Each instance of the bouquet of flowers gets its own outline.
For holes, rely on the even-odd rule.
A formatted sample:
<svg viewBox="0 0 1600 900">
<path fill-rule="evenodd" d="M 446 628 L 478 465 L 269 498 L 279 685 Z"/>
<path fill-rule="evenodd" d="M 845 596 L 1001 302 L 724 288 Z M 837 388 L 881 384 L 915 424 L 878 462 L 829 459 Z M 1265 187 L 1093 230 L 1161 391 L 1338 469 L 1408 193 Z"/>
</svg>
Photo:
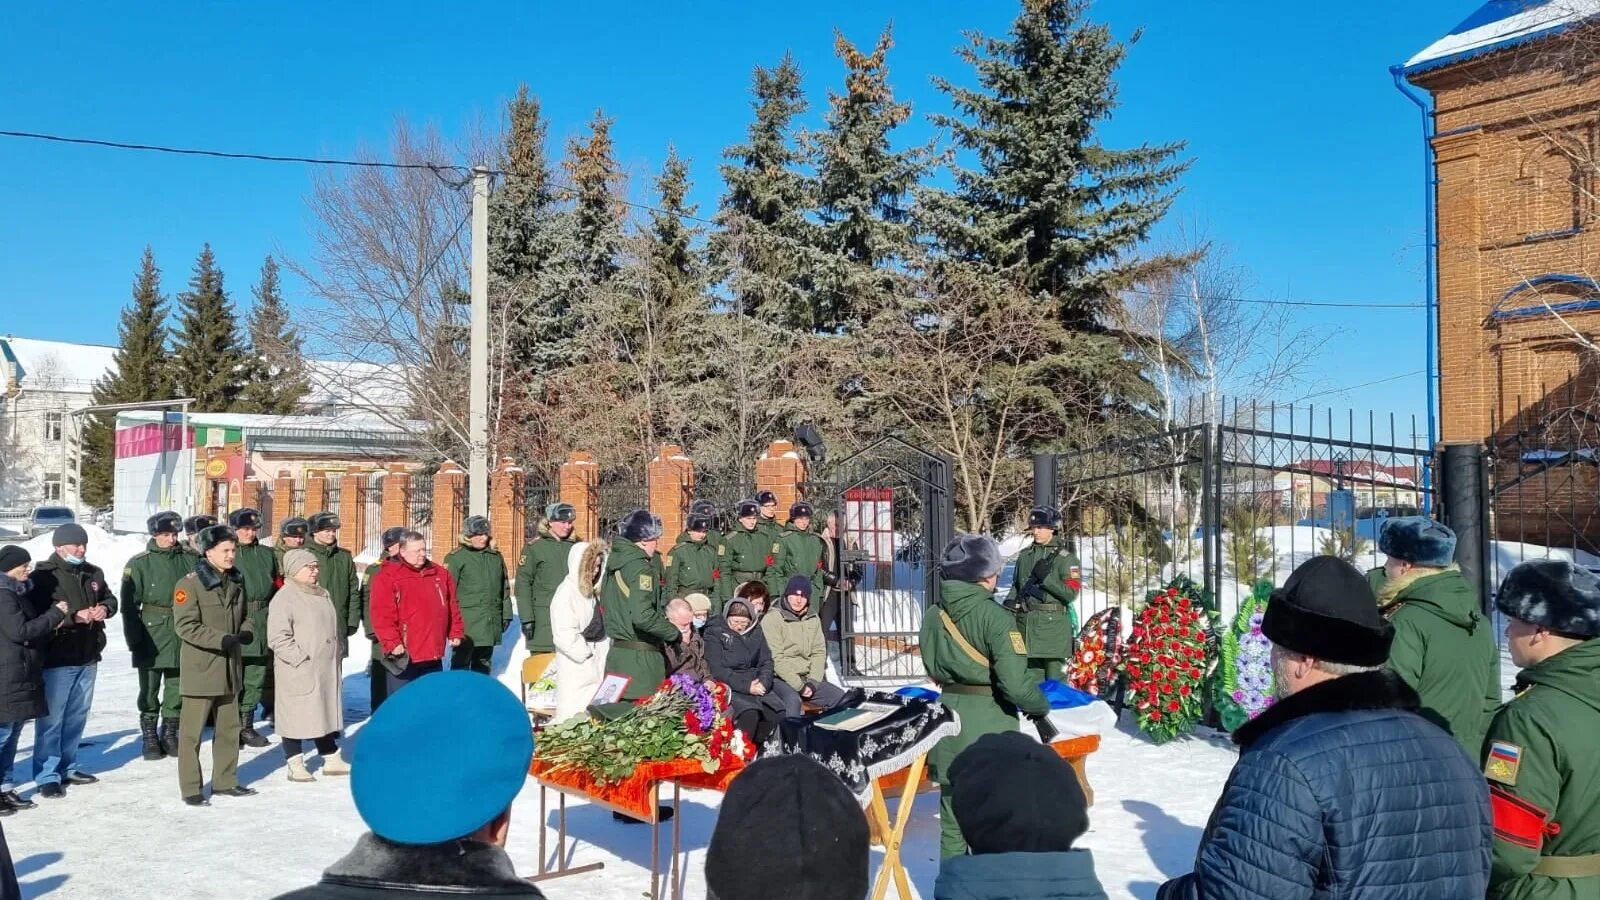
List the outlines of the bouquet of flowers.
<svg viewBox="0 0 1600 900">
<path fill-rule="evenodd" d="M 743 734 L 734 728 L 729 713 L 729 690 L 718 682 L 703 683 L 682 672 L 664 681 L 654 694 L 639 701 L 623 715 L 605 722 L 581 716 L 544 730 L 538 741 L 538 758 L 553 766 L 552 771 L 581 770 L 603 784 L 614 784 L 628 778 L 641 763 L 686 759 L 699 760 L 705 773 L 753 759 L 755 749 L 743 740 Z"/>
<path fill-rule="evenodd" d="M 1192 730 L 1202 716 L 1202 686 L 1206 674 L 1209 631 L 1204 603 L 1185 593 L 1193 586 L 1185 580 L 1149 594 L 1135 621 L 1127 653 L 1128 703 L 1135 708 L 1138 726 L 1159 744 Z"/>
<path fill-rule="evenodd" d="M 1261 581 L 1256 584 L 1252 595 L 1241 604 L 1231 627 L 1223 637 L 1221 645 L 1221 661 L 1215 685 L 1214 699 L 1224 727 L 1231 732 L 1258 715 L 1275 702 L 1274 681 L 1270 658 L 1271 643 L 1262 632 L 1261 627 L 1266 607 L 1272 588 L 1270 582 Z"/>
<path fill-rule="evenodd" d="M 1074 654 L 1069 662 L 1067 678 L 1072 687 L 1098 697 L 1107 697 L 1114 693 L 1117 681 L 1122 674 L 1124 650 L 1120 607 L 1113 606 L 1092 616 L 1080 632 Z"/>
</svg>

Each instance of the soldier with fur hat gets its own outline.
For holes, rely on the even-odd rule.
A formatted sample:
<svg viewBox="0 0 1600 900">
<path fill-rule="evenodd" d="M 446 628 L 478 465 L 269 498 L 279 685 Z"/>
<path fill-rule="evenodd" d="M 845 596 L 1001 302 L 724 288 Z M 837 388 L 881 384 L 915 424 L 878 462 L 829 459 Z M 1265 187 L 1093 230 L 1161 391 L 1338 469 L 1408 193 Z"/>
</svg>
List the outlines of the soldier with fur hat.
<svg viewBox="0 0 1600 900">
<path fill-rule="evenodd" d="M 702 513 L 690 513 L 685 528 L 670 551 L 661 556 L 665 583 L 663 596 L 668 599 L 685 597 L 691 593 L 702 593 L 708 596 L 722 598 L 728 589 L 724 586 L 721 568 L 723 561 L 720 548 L 710 541 L 711 517 Z"/>
<path fill-rule="evenodd" d="M 1516 681 L 1516 696 L 1500 708 L 1488 728 L 1483 770 L 1489 782 L 1495 835 L 1489 898 L 1536 900 L 1590 896 L 1600 887 L 1600 741 L 1600 610 L 1600 581 L 1593 572 L 1555 558 L 1521 563 L 1508 574 L 1496 597 L 1496 607 L 1507 617 L 1506 638 L 1512 661 L 1521 668 Z"/>
<path fill-rule="evenodd" d="M 273 548 L 277 563 L 281 572 L 284 564 L 284 556 L 290 549 L 303 549 L 309 534 L 309 523 L 307 518 L 297 516 L 285 519 L 280 524 L 278 537 Z"/>
<path fill-rule="evenodd" d="M 515 598 L 523 635 L 528 653 L 546 653 L 555 651 L 551 626 L 551 605 L 557 589 L 568 574 L 569 555 L 576 542 L 576 509 L 570 504 L 556 501 L 545 508 L 545 521 L 539 526 L 536 539 L 524 546 L 519 560 L 515 584 Z"/>
<path fill-rule="evenodd" d="M 777 495 L 771 490 L 762 490 L 756 493 L 754 500 L 757 505 L 759 518 L 758 527 L 765 535 L 775 542 L 780 541 L 784 526 L 776 518 L 779 507 Z"/>
<path fill-rule="evenodd" d="M 392 562 L 398 555 L 406 528 L 395 526 L 384 530 L 380 538 L 382 546 L 379 558 L 368 565 L 362 575 L 360 594 L 364 634 L 371 643 L 371 658 L 368 669 L 370 711 L 375 713 L 387 697 L 387 671 L 382 662 L 384 657 L 374 629 L 371 614 L 371 597 L 373 580 L 383 566 Z"/>
<path fill-rule="evenodd" d="M 464 520 L 461 544 L 445 556 L 445 565 L 456 583 L 457 595 L 465 632 L 464 640 L 452 651 L 451 669 L 469 669 L 484 674 L 491 674 L 493 652 L 510 623 L 511 613 L 505 561 L 499 550 L 492 546 L 489 519 L 474 514 Z"/>
<path fill-rule="evenodd" d="M 961 731 L 956 735 L 942 739 L 928 755 L 929 778 L 941 786 L 941 856 L 947 858 L 964 854 L 968 847 L 953 812 L 949 770 L 954 758 L 984 735 L 1019 730 L 1018 711 L 1033 717 L 1046 716 L 1051 708 L 1027 665 L 1027 651 L 1015 617 L 992 599 L 1004 562 L 997 543 L 986 535 L 959 534 L 943 551 L 940 566 L 940 600 L 925 612 L 919 641 L 925 672 L 941 689 L 941 702 L 959 715 Z"/>
<path fill-rule="evenodd" d="M 760 505 L 754 500 L 743 500 L 735 506 L 735 526 L 726 538 L 726 569 L 723 574 L 728 586 L 723 590 L 730 596 L 745 582 L 755 581 L 767 584 L 771 572 L 775 567 L 781 547 L 778 541 L 760 527 Z"/>
<path fill-rule="evenodd" d="M 663 615 L 659 584 L 652 561 L 662 534 L 662 521 L 648 510 L 638 509 L 624 517 L 618 527 L 618 540 L 614 541 L 603 572 L 600 604 L 605 610 L 604 622 L 606 634 L 611 640 L 606 666 L 606 673 L 627 676 L 630 680 L 620 699 L 630 701 L 644 698 L 654 693 L 666 676 L 663 647 L 680 639 L 679 630 Z"/>
<path fill-rule="evenodd" d="M 814 510 L 810 503 L 799 501 L 791 506 L 788 522 L 782 533 L 776 569 L 773 580 L 785 592 L 795 576 L 803 576 L 811 582 L 812 597 L 820 599 L 826 591 L 826 568 L 827 548 L 823 537 L 813 530 Z"/>
<path fill-rule="evenodd" d="M 124 569 L 120 593 L 124 635 L 137 671 L 139 690 L 135 703 L 139 712 L 143 759 L 153 761 L 177 754 L 178 725 L 181 703 L 179 672 L 179 642 L 172 623 L 173 593 L 178 581 L 193 570 L 193 559 L 179 540 L 184 520 L 174 511 L 163 511 L 147 519 L 147 530 L 151 537 L 145 549 L 130 559 Z M 161 729 L 157 736 L 158 715 Z"/>
<path fill-rule="evenodd" d="M 246 606 L 252 633 L 266 636 L 269 603 L 283 581 L 277 555 L 257 539 L 264 520 L 258 509 L 242 508 L 229 513 L 228 524 L 238 537 L 235 565 L 244 583 Z M 246 747 L 262 748 L 270 742 L 254 729 L 257 707 L 262 707 L 269 718 L 273 706 L 272 687 L 273 660 L 264 638 L 243 652 L 243 685 L 240 702 L 241 720 L 241 741 Z"/>
<path fill-rule="evenodd" d="M 1016 613 L 1028 651 L 1030 668 L 1036 679 L 1063 680 L 1064 661 L 1072 652 L 1078 625 L 1074 603 L 1081 588 L 1081 563 L 1059 535 L 1061 516 L 1056 509 L 1040 507 L 1031 510 L 1029 520 L 1034 542 L 1022 550 L 1014 564 L 1012 589 L 1005 604 Z"/>
<path fill-rule="evenodd" d="M 712 547 L 716 548 L 720 557 L 726 555 L 725 536 L 719 527 L 719 510 L 715 503 L 706 499 L 696 499 L 691 503 L 689 513 L 691 517 L 702 516 L 706 518 L 710 524 L 707 530 L 707 543 Z"/>
<path fill-rule="evenodd" d="M 206 529 L 218 524 L 218 519 L 214 516 L 201 514 L 185 518 L 183 524 L 185 537 L 186 549 L 191 556 L 197 558 L 204 554 L 198 547 L 198 534 Z"/>
<path fill-rule="evenodd" d="M 332 512 L 320 512 L 311 516 L 308 522 L 311 539 L 304 547 L 319 558 L 319 585 L 330 593 L 346 642 L 344 655 L 348 655 L 348 640 L 361 627 L 362 609 L 359 583 L 352 554 L 338 544 L 338 534 L 341 524 L 339 517 Z"/>
</svg>

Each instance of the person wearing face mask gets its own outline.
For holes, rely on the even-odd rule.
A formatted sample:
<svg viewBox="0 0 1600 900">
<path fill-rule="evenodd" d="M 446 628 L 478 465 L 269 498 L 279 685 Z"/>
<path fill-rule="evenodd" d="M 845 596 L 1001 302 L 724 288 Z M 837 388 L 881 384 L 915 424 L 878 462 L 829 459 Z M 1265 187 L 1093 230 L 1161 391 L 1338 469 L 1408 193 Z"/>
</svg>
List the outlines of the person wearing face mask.
<svg viewBox="0 0 1600 900">
<path fill-rule="evenodd" d="M 711 608 L 711 598 L 703 593 L 689 593 L 683 598 L 689 606 L 692 612 L 692 623 L 695 630 L 703 632 L 708 620 Z"/>
<path fill-rule="evenodd" d="M 696 627 L 693 609 L 685 598 L 672 598 L 665 607 L 666 618 L 679 630 L 681 640 L 664 648 L 667 664 L 667 676 L 685 672 L 701 682 L 711 678 L 710 670 L 705 656 L 705 647 L 702 635 Z"/>
<path fill-rule="evenodd" d="M 13 769 L 23 723 L 44 715 L 46 710 L 41 643 L 68 620 L 68 604 L 60 600 L 37 615 L 28 603 L 30 556 L 21 546 L 8 545 L 0 549 L 0 816 L 10 816 L 20 809 L 31 809 L 37 804 L 16 794 Z"/>
<path fill-rule="evenodd" d="M 34 568 L 29 599 L 33 609 L 42 609 L 60 602 L 66 602 L 70 621 L 52 634 L 45 652 L 44 679 L 48 712 L 37 721 L 33 756 L 35 779 L 41 796 L 54 800 L 65 796 L 65 785 L 89 785 L 99 779 L 78 769 L 77 754 L 92 703 L 98 663 L 106 643 L 104 622 L 115 615 L 119 605 L 100 568 L 86 561 L 88 538 L 85 528 L 74 523 L 59 527 L 51 534 L 55 552 Z"/>
</svg>

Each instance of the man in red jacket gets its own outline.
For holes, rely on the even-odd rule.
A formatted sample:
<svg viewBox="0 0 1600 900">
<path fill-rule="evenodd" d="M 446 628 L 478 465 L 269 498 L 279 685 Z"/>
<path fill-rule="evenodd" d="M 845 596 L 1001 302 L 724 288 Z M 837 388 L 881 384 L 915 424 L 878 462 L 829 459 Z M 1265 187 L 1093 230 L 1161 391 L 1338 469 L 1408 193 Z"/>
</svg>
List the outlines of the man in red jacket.
<svg viewBox="0 0 1600 900">
<path fill-rule="evenodd" d="M 465 635 L 454 583 L 447 569 L 427 559 L 424 536 L 414 530 L 402 534 L 398 565 L 384 565 L 373 577 L 370 606 L 373 629 L 383 654 L 390 695 L 418 677 L 441 670 L 447 649 L 458 646 Z"/>
</svg>

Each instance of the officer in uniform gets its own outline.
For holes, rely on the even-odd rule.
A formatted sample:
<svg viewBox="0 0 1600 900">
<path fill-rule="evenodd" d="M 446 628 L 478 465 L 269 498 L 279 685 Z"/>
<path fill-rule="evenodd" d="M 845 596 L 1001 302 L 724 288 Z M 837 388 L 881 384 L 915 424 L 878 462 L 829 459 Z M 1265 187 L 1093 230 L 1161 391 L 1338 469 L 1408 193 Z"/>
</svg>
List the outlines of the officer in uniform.
<svg viewBox="0 0 1600 900">
<path fill-rule="evenodd" d="M 1035 541 L 1018 555 L 1013 572 L 1013 585 L 1005 605 L 1017 616 L 1028 651 L 1030 668 L 1036 681 L 1044 679 L 1063 680 L 1065 659 L 1071 654 L 1077 629 L 1076 615 L 1073 605 L 1081 588 L 1081 563 L 1057 534 L 1061 524 L 1061 516 L 1056 510 L 1042 507 L 1031 510 L 1029 520 Z"/>
<path fill-rule="evenodd" d="M 361 627 L 362 611 L 359 582 L 351 553 L 338 545 L 338 532 L 342 524 L 336 514 L 324 511 L 310 517 L 308 524 L 312 540 L 304 547 L 318 557 L 319 565 L 318 584 L 330 593 L 336 614 L 336 621 L 343 626 L 346 642 L 345 655 L 348 655 L 348 640 Z"/>
<path fill-rule="evenodd" d="M 743 584 L 750 581 L 767 582 L 781 548 L 780 544 L 758 526 L 759 506 L 754 500 L 745 500 L 738 504 L 735 511 L 737 517 L 735 527 L 725 540 L 727 549 L 725 577 L 732 576 L 725 591 L 729 597 Z"/>
<path fill-rule="evenodd" d="M 568 557 L 575 540 L 576 509 L 570 504 L 558 502 L 547 505 L 545 512 L 545 521 L 539 528 L 537 538 L 524 546 L 518 565 L 515 587 L 517 609 L 528 653 L 546 653 L 555 651 L 550 624 L 550 606 L 556 590 L 567 574 Z"/>
<path fill-rule="evenodd" d="M 656 554 L 662 531 L 660 519 L 642 508 L 629 513 L 620 523 L 618 540 L 614 541 L 603 572 L 600 604 L 605 610 L 605 631 L 611 642 L 605 668 L 606 673 L 623 675 L 630 679 L 620 699 L 628 701 L 641 699 L 654 693 L 666 677 L 663 647 L 680 640 L 679 630 L 661 613 L 660 582 L 655 577 L 651 558 Z"/>
<path fill-rule="evenodd" d="M 827 571 L 827 548 L 823 537 L 812 530 L 814 511 L 810 503 L 800 501 L 792 505 L 788 522 L 781 537 L 776 580 L 787 585 L 792 576 L 801 575 L 811 580 L 813 598 L 823 598 L 832 574 Z"/>
<path fill-rule="evenodd" d="M 499 550 L 491 546 L 489 519 L 474 514 L 463 521 L 463 536 L 459 546 L 445 556 L 445 565 L 456 584 L 458 602 L 466 636 L 453 650 L 451 669 L 467 669 L 484 674 L 491 674 L 493 653 L 512 618 L 505 560 Z"/>
<path fill-rule="evenodd" d="M 662 556 L 662 564 L 665 575 L 665 589 L 662 595 L 664 600 L 686 597 L 689 593 L 701 593 L 720 600 L 724 599 L 721 567 L 723 560 L 718 546 L 710 541 L 711 517 L 701 514 L 690 513 L 686 530 L 680 535 L 672 550 Z"/>
<path fill-rule="evenodd" d="M 718 551 L 719 556 L 725 556 L 726 552 L 725 543 L 725 536 L 718 526 L 719 510 L 711 500 L 697 499 L 690 506 L 690 517 L 703 516 L 710 523 L 706 533 L 706 542 Z"/>
<path fill-rule="evenodd" d="M 387 697 L 387 671 L 382 664 L 383 655 L 371 620 L 371 584 L 382 565 L 396 559 L 406 528 L 397 526 L 386 529 L 381 535 L 382 551 L 380 558 L 369 564 L 363 572 L 360 593 L 363 622 L 366 637 L 371 643 L 371 661 L 368 667 L 370 712 L 374 714 Z"/>
<path fill-rule="evenodd" d="M 1600 897 L 1600 577 L 1565 560 L 1543 559 L 1521 563 L 1508 574 L 1495 599 L 1496 606 L 1508 619 L 1505 637 L 1513 663 L 1520 667 L 1515 698 L 1502 705 L 1491 722 L 1484 748 L 1484 769 L 1489 785 L 1495 835 L 1488 897 L 1492 900 Z"/>
<path fill-rule="evenodd" d="M 929 778 L 941 786 L 941 857 L 963 856 L 967 848 L 955 818 L 948 788 L 949 767 L 959 753 L 983 735 L 1018 730 L 1018 710 L 1034 719 L 1047 715 L 1051 707 L 1029 671 L 1023 637 L 1017 630 L 1017 619 L 992 600 L 1004 562 L 997 543 L 984 535 L 958 535 L 942 552 L 940 601 L 924 614 L 919 644 L 925 672 L 941 689 L 941 702 L 959 716 L 960 732 L 937 743 L 927 757 Z"/>
<path fill-rule="evenodd" d="M 308 520 L 302 517 L 292 517 L 283 521 L 280 525 L 278 539 L 273 548 L 279 572 L 284 571 L 283 557 L 289 550 L 303 548 L 309 534 L 309 525 Z"/>
<path fill-rule="evenodd" d="M 179 642 L 172 624 L 172 602 L 177 582 L 194 570 L 194 560 L 178 539 L 184 522 L 177 512 L 163 511 L 147 519 L 147 529 L 151 537 L 145 550 L 130 559 L 124 571 L 120 594 L 124 633 L 137 671 L 139 690 L 137 698 L 144 760 L 157 760 L 177 754 L 179 717 L 181 710 L 179 671 Z M 158 714 L 160 718 L 160 736 L 156 736 Z"/>
<path fill-rule="evenodd" d="M 272 655 L 266 644 L 269 602 L 282 582 L 278 560 L 273 550 L 260 543 L 258 539 L 263 520 L 259 511 L 252 508 L 242 508 L 229 514 L 228 523 L 238 537 L 235 566 L 244 583 L 246 607 L 252 633 L 262 638 L 243 652 L 243 685 L 240 702 L 242 743 L 253 748 L 267 747 L 270 742 L 253 728 L 258 705 L 264 706 L 269 716 L 272 708 Z"/>
<path fill-rule="evenodd" d="M 244 584 L 234 565 L 238 541 L 235 533 L 226 526 L 214 525 L 200 532 L 195 543 L 203 555 L 193 571 L 180 580 L 173 593 L 174 627 L 181 641 L 180 664 L 183 697 L 179 736 L 179 787 L 185 803 L 191 806 L 208 806 L 199 759 L 201 736 L 207 721 L 214 718 L 212 793 L 238 797 L 255 795 L 256 791 L 238 784 L 237 769 L 241 717 L 237 708 L 243 680 L 241 650 L 266 637 L 252 633 L 247 615 Z"/>
<path fill-rule="evenodd" d="M 185 519 L 183 523 L 186 549 L 191 556 L 197 558 L 202 555 L 197 543 L 198 533 L 219 523 L 216 517 L 208 515 L 196 515 Z"/>
</svg>

